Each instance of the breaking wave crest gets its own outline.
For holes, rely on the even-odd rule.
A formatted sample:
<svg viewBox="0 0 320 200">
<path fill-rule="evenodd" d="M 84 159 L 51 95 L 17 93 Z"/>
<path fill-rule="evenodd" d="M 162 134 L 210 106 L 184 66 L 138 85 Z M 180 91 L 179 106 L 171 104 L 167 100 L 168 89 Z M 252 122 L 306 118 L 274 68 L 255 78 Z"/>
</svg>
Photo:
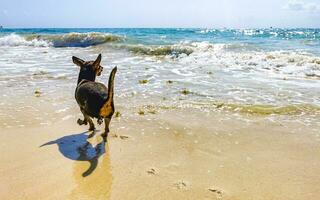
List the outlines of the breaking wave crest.
<svg viewBox="0 0 320 200">
<path fill-rule="evenodd" d="M 179 43 L 170 45 L 123 45 L 118 47 L 126 49 L 133 53 L 142 55 L 155 56 L 164 56 L 169 55 L 177 57 L 181 55 L 185 55 L 189 56 L 193 53 L 204 53 L 209 52 L 214 53 L 224 51 L 243 51 L 256 50 L 255 46 L 251 46 L 246 44 L 214 44 L 207 42 L 194 42 L 184 41 Z"/>
<path fill-rule="evenodd" d="M 121 49 L 125 49 L 135 54 L 151 56 L 171 56 L 178 57 L 182 55 L 184 55 L 188 56 L 194 53 L 199 52 L 205 53 L 206 52 L 211 51 L 234 50 L 243 49 L 247 49 L 249 45 L 242 44 L 236 45 L 238 44 L 232 45 L 234 44 L 214 44 L 207 42 L 194 42 L 184 41 L 176 44 L 168 45 L 144 45 L 140 44 L 134 45 L 124 45 L 126 44 L 118 45 L 113 46 Z"/>
<path fill-rule="evenodd" d="M 16 34 L 9 34 L 11 35 L 7 35 L 0 38 L 0 46 L 27 46 L 42 47 L 46 47 L 51 46 L 51 43 L 48 41 L 40 40 L 33 38 L 35 39 L 31 39 L 31 38 L 28 40 L 25 38 Z"/>
<path fill-rule="evenodd" d="M 110 34 L 98 33 L 93 32 L 91 33 L 73 33 L 54 35 L 45 35 L 35 34 L 27 35 L 23 36 L 15 34 L 5 35 L 7 36 L 0 37 L 0 46 L 25 46 L 46 47 L 50 46 L 57 47 L 88 47 L 110 42 L 116 42 L 124 40 L 124 38 L 120 36 Z"/>
<path fill-rule="evenodd" d="M 150 46 L 137 45 L 133 46 L 127 46 L 127 48 L 130 52 L 138 54 L 153 56 L 165 56 L 167 55 L 178 56 L 182 54 L 189 55 L 194 52 L 193 51 L 191 48 L 177 45 L 156 46 Z"/>
</svg>

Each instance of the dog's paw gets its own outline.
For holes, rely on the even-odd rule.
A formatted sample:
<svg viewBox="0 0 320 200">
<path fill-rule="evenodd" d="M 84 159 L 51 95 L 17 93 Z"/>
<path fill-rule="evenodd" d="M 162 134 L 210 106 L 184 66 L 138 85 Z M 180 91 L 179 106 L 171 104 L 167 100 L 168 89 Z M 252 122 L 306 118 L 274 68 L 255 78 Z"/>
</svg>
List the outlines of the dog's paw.
<svg viewBox="0 0 320 200">
<path fill-rule="evenodd" d="M 84 125 L 82 124 L 87 125 L 87 121 L 85 120 L 78 119 L 77 122 L 79 125 Z"/>
<path fill-rule="evenodd" d="M 79 119 L 78 118 L 77 122 L 80 126 L 81 125 L 83 124 L 83 120 Z"/>
</svg>

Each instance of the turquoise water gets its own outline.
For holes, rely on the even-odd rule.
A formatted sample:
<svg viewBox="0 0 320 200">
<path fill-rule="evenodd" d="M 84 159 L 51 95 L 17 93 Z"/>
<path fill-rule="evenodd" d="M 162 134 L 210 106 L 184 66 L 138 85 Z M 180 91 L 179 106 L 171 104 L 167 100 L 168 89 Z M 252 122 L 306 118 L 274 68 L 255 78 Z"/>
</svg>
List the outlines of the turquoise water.
<svg viewBox="0 0 320 200">
<path fill-rule="evenodd" d="M 285 50 L 304 51 L 320 55 L 320 29 L 124 29 L 96 29 L 92 28 L 88 29 L 82 28 L 84 29 L 0 29 L 0 45 L 6 44 L 1 39 L 1 37 L 12 34 L 20 35 L 25 37 L 29 35 L 45 36 L 52 35 L 63 35 L 73 33 L 107 33 L 119 36 L 123 39 L 121 43 L 132 44 L 155 45 L 163 45 L 176 44 L 182 41 L 204 42 L 203 41 L 214 43 L 220 43 L 239 44 L 246 45 L 247 48 L 257 50 Z M 75 41 L 72 43 L 55 42 L 56 47 L 85 47 L 98 44 L 103 41 L 96 41 L 98 42 L 92 41 Z"/>
</svg>

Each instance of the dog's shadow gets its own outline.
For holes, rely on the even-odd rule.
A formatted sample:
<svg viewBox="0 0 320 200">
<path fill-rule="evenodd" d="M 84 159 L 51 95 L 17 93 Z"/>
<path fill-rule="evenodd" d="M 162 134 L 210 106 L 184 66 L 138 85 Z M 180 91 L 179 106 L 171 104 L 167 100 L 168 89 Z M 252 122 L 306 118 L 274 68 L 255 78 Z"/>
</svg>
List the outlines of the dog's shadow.
<svg viewBox="0 0 320 200">
<path fill-rule="evenodd" d="M 88 137 L 88 136 L 85 134 L 89 132 L 83 132 L 83 133 L 65 136 L 53 141 L 48 142 L 40 146 L 41 147 L 47 146 L 48 145 L 57 144 L 60 152 L 63 156 L 69 159 L 77 161 L 87 161 L 90 163 L 90 167 L 84 172 L 83 172 L 82 176 L 85 177 L 91 174 L 96 168 L 98 164 L 98 158 L 104 154 L 105 154 L 105 140 L 101 141 L 100 143 L 95 146 L 94 146 L 89 142 L 87 141 Z"/>
</svg>

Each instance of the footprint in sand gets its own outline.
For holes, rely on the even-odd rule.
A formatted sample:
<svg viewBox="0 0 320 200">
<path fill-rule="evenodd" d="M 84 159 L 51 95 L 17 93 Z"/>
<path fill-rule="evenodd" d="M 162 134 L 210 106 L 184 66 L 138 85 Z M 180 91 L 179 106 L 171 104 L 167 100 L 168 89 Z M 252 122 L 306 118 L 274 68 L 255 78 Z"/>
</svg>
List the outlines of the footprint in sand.
<svg viewBox="0 0 320 200">
<path fill-rule="evenodd" d="M 182 180 L 183 181 L 180 181 L 174 184 L 175 187 L 180 190 L 183 189 L 187 189 L 189 185 L 188 183 Z"/>
<path fill-rule="evenodd" d="M 115 134 L 113 135 L 112 136 L 112 137 L 117 138 L 119 137 L 120 139 L 124 140 L 129 138 L 129 136 L 123 135 L 119 135 Z"/>
<path fill-rule="evenodd" d="M 128 139 L 130 137 L 123 135 L 122 135 L 118 137 L 120 137 L 120 139 Z"/>
<path fill-rule="evenodd" d="M 151 175 L 156 175 L 157 173 L 156 169 L 155 168 L 151 168 L 147 170 L 147 173 Z"/>
<path fill-rule="evenodd" d="M 221 199 L 223 195 L 223 192 L 221 190 L 214 188 L 209 188 L 208 190 L 213 193 L 215 194 L 218 199 Z"/>
</svg>

